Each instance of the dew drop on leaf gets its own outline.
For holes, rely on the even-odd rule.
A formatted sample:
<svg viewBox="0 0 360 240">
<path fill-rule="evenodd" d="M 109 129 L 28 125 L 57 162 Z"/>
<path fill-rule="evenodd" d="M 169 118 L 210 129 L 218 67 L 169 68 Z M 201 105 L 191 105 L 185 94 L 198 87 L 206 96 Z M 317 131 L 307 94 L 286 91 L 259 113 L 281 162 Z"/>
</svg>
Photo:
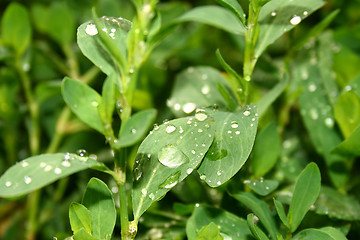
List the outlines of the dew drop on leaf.
<svg viewBox="0 0 360 240">
<path fill-rule="evenodd" d="M 91 104 L 93 107 L 98 107 L 98 105 L 99 105 L 97 101 L 92 101 Z"/>
<path fill-rule="evenodd" d="M 172 168 L 177 167 L 189 161 L 188 157 L 177 147 L 175 145 L 169 144 L 171 145 L 167 145 L 160 149 L 159 153 L 158 154 L 158 158 L 159 162 L 163 164 L 165 166 Z"/>
<path fill-rule="evenodd" d="M 183 105 L 183 109 L 184 113 L 187 113 L 188 114 L 192 112 L 196 109 L 196 104 L 194 103 L 188 102 L 190 103 L 187 103 Z"/>
<path fill-rule="evenodd" d="M 136 134 L 137 130 L 133 128 L 132 130 L 131 128 L 131 134 Z"/>
<path fill-rule="evenodd" d="M 50 165 L 46 165 L 44 169 L 45 172 L 48 172 L 52 170 L 54 168 Z"/>
<path fill-rule="evenodd" d="M 168 125 L 166 128 L 166 132 L 169 133 L 171 133 L 175 131 L 176 129 L 177 128 L 173 125 Z"/>
<path fill-rule="evenodd" d="M 301 17 L 296 15 L 294 15 L 290 20 L 290 24 L 292 25 L 296 25 L 300 23 L 301 21 Z"/>
<path fill-rule="evenodd" d="M 232 122 L 231 125 L 232 128 L 238 128 L 239 126 L 237 122 Z"/>
<path fill-rule="evenodd" d="M 275 17 L 277 14 L 274 10 L 272 13 L 271 11 L 271 16 Z"/>
<path fill-rule="evenodd" d="M 29 166 L 29 163 L 26 161 L 22 161 L 21 166 L 25 168 L 25 167 Z"/>
<path fill-rule="evenodd" d="M 86 34 L 90 35 L 91 36 L 97 35 L 98 33 L 98 31 L 95 24 L 88 24 L 85 29 Z"/>
<path fill-rule="evenodd" d="M 208 116 L 207 115 L 205 112 L 206 111 L 200 111 L 202 110 L 198 111 L 195 115 L 195 119 L 199 121 L 203 121 L 207 119 Z"/>
<path fill-rule="evenodd" d="M 156 199 L 155 198 L 155 196 L 152 192 L 150 195 L 149 193 L 149 198 L 152 200 Z"/>
<path fill-rule="evenodd" d="M 169 189 L 175 186 L 178 182 L 179 178 L 181 174 L 181 172 L 179 171 L 169 177 L 158 187 L 163 188 Z"/>
<path fill-rule="evenodd" d="M 205 95 L 206 95 L 210 92 L 210 88 L 209 85 L 204 85 L 201 90 L 201 92 Z"/>
<path fill-rule="evenodd" d="M 6 187 L 10 187 L 12 184 L 12 182 L 10 181 L 6 181 L 5 184 Z"/>
<path fill-rule="evenodd" d="M 325 121 L 325 125 L 330 128 L 332 128 L 334 125 L 334 120 L 331 118 L 326 118 Z"/>
<path fill-rule="evenodd" d="M 252 113 L 251 112 L 247 110 L 243 112 L 243 113 L 244 116 L 248 116 Z"/>
<path fill-rule="evenodd" d="M 141 191 L 144 196 L 147 195 L 147 191 L 144 187 Z"/>
<path fill-rule="evenodd" d="M 54 173 L 58 175 L 62 173 L 62 169 L 57 167 L 54 169 Z"/>
<path fill-rule="evenodd" d="M 31 177 L 27 176 L 25 176 L 24 179 L 25 184 L 30 184 L 32 181 Z"/>
<path fill-rule="evenodd" d="M 78 156 L 84 158 L 88 157 L 88 155 L 87 151 L 83 149 L 79 149 L 77 152 Z"/>
</svg>

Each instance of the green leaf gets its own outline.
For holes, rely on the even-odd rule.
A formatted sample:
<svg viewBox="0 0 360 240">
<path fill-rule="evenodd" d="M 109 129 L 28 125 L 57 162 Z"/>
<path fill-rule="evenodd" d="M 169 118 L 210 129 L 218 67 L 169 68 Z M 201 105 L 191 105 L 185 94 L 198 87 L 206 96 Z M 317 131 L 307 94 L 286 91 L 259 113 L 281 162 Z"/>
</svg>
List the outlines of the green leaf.
<svg viewBox="0 0 360 240">
<path fill-rule="evenodd" d="M 241 6 L 238 2 L 237 0 L 217 0 L 217 2 L 218 2 L 225 7 L 231 11 L 239 18 L 243 25 L 245 25 L 246 20 L 245 16 L 246 17 L 244 12 Z"/>
<path fill-rule="evenodd" d="M 188 11 L 175 20 L 177 23 L 189 21 L 193 21 L 202 23 L 210 25 L 235 34 L 245 34 L 245 27 L 243 23 L 230 11 L 222 7 L 216 6 L 199 6 L 201 7 L 196 7 Z"/>
<path fill-rule="evenodd" d="M 201 179 L 205 181 L 209 186 L 216 187 L 226 182 L 238 172 L 250 155 L 255 138 L 258 118 L 257 117 L 255 105 L 249 105 L 240 111 L 232 113 L 216 111 L 211 114 L 214 119 L 216 124 L 215 135 L 215 139 L 205 157 L 198 170 Z"/>
<path fill-rule="evenodd" d="M 290 205 L 288 214 L 288 218 L 290 225 L 290 231 L 294 232 L 300 224 L 305 215 L 311 207 L 315 202 L 318 197 L 320 191 L 321 181 L 321 177 L 319 169 L 315 163 L 309 163 L 306 167 L 301 173 L 298 177 L 296 182 L 295 187 Z"/>
<path fill-rule="evenodd" d="M 220 231 L 216 224 L 212 222 L 211 223 L 201 228 L 199 232 L 198 233 L 198 238 L 197 236 L 196 240 L 224 240 L 224 238 L 220 235 Z"/>
<path fill-rule="evenodd" d="M 131 117 L 125 124 L 121 129 L 121 132 L 119 132 L 119 140 L 116 144 L 116 146 L 121 147 L 126 147 L 130 146 L 143 139 L 146 134 L 147 134 L 150 127 L 152 126 L 158 112 L 154 109 L 147 109 L 149 110 L 144 110 L 137 113 L 132 116 Z"/>
<path fill-rule="evenodd" d="M 302 231 L 295 235 L 292 239 L 295 240 L 345 240 L 347 239 L 342 232 L 332 227 L 324 227 L 326 228 L 314 229 L 306 229 Z"/>
<path fill-rule="evenodd" d="M 265 180 L 261 178 L 260 180 L 245 180 L 244 183 L 246 185 L 250 188 L 256 193 L 262 196 L 267 196 L 277 188 L 279 184 L 279 182 L 275 180 Z"/>
<path fill-rule="evenodd" d="M 194 117 L 189 117 L 172 120 L 154 128 L 139 147 L 134 166 L 134 179 L 132 195 L 135 221 L 140 217 L 153 202 L 158 200 L 179 182 L 188 176 L 199 165 L 205 154 L 208 150 L 214 138 L 214 121 L 206 111 L 198 111 Z"/>
<path fill-rule="evenodd" d="M 281 94 L 284 91 L 288 84 L 288 75 L 286 74 L 284 74 L 284 76 L 281 81 L 277 84 L 264 96 L 259 100 L 257 104 L 258 108 L 258 113 L 260 117 L 262 116 L 271 105 Z"/>
<path fill-rule="evenodd" d="M 266 235 L 259 227 L 255 225 L 255 221 L 256 223 L 258 219 L 253 213 L 247 215 L 247 222 L 250 229 L 255 238 L 261 240 L 267 240 L 269 239 Z"/>
<path fill-rule="evenodd" d="M 9 168 L 0 178 L 0 197 L 14 197 L 29 193 L 40 188 L 50 184 L 57 180 L 83 170 L 89 168 L 102 164 L 91 158 L 79 156 L 75 154 L 65 153 L 58 153 L 54 154 L 44 154 L 28 158 Z"/>
<path fill-rule="evenodd" d="M 26 8 L 22 5 L 18 3 L 14 2 L 9 4 L 4 13 L 2 18 L 1 25 L 1 30 L 3 41 L 8 45 L 14 48 L 18 55 L 22 55 L 29 45 L 31 38 L 32 32 L 30 20 L 28 12 Z"/>
<path fill-rule="evenodd" d="M 102 239 L 108 239 L 111 235 L 113 231 L 115 225 L 116 219 L 116 212 L 114 200 L 112 196 L 112 193 L 104 182 L 96 178 L 92 178 L 89 182 L 85 193 L 83 197 L 82 204 L 90 211 L 92 222 L 92 235 L 97 238 Z"/>
<path fill-rule="evenodd" d="M 193 112 L 198 108 L 205 107 L 213 106 L 215 104 L 220 107 L 226 106 L 227 104 L 219 92 L 217 88 L 217 84 L 218 82 L 227 87 L 226 81 L 219 71 L 213 68 L 209 67 L 191 67 L 186 70 L 180 73 L 176 78 L 174 87 L 170 97 L 168 101 L 168 105 L 175 116 L 180 117 L 184 116 Z"/>
<path fill-rule="evenodd" d="M 73 235 L 74 240 L 101 240 L 98 238 L 94 237 L 90 234 L 84 229 L 79 230 L 74 236 Z"/>
<path fill-rule="evenodd" d="M 285 213 L 284 207 L 283 207 L 282 203 L 274 198 L 273 201 L 274 199 L 274 204 L 279 217 L 283 224 L 289 229 L 290 229 L 290 224 L 287 217 Z"/>
<path fill-rule="evenodd" d="M 113 118 L 113 114 L 115 107 L 115 103 L 116 99 L 115 94 L 115 83 L 116 75 L 114 74 L 112 75 L 107 77 L 104 82 L 102 90 L 102 101 L 100 105 L 99 106 L 99 112 L 102 120 L 105 124 L 106 125 L 111 126 L 111 125 Z"/>
<path fill-rule="evenodd" d="M 260 32 L 258 40 L 255 51 L 255 58 L 257 58 L 263 53 L 267 46 L 271 44 L 286 32 L 290 30 L 296 26 L 299 22 L 303 20 L 307 17 L 313 12 L 323 6 L 325 2 L 321 0 L 305 0 L 299 1 L 277 0 L 272 0 L 264 5 L 261 10 L 259 16 Z"/>
<path fill-rule="evenodd" d="M 230 239 L 245 240 L 250 238 L 251 234 L 249 229 L 245 220 L 231 213 L 224 210 L 199 204 L 197 204 L 192 215 L 188 220 L 186 224 L 186 232 L 188 240 L 196 240 L 198 233 L 203 227 L 208 225 L 213 222 L 220 230 L 220 235 L 225 239 Z"/>
<path fill-rule="evenodd" d="M 251 209 L 260 220 L 263 225 L 269 233 L 272 239 L 276 239 L 277 230 L 274 219 L 273 218 L 269 208 L 265 202 L 256 198 L 253 194 L 243 192 L 245 193 L 232 194 L 231 196 L 233 197 L 247 207 Z"/>
<path fill-rule="evenodd" d="M 360 126 L 358 126 L 350 135 L 349 137 L 345 139 L 342 143 L 336 146 L 332 152 L 332 153 L 336 154 L 340 154 L 346 156 L 360 156 L 360 140 L 359 142 L 360 136 Z"/>
<path fill-rule="evenodd" d="M 332 218 L 334 218 L 349 221 L 360 221 L 360 205 L 356 198 L 350 195 L 346 195 L 326 186 L 322 186 L 320 192 L 319 196 L 315 204 L 315 211 L 317 214 L 326 215 Z"/>
<path fill-rule="evenodd" d="M 334 112 L 335 118 L 345 138 L 348 138 L 353 131 L 360 125 L 360 98 L 355 92 L 351 91 L 344 91 L 340 96 L 338 99 L 336 104 L 334 108 Z"/>
<path fill-rule="evenodd" d="M 102 100 L 100 95 L 93 89 L 85 84 L 79 81 L 66 77 L 65 77 L 62 83 L 62 93 L 64 100 L 70 108 L 75 115 L 81 120 L 88 125 L 101 133 L 104 133 L 104 127 L 99 114 L 98 107 L 101 103 Z"/>
<path fill-rule="evenodd" d="M 236 104 L 231 94 L 227 88 L 222 84 L 218 82 L 217 84 L 217 88 L 220 93 L 225 101 L 227 102 L 227 107 L 230 111 L 234 111 L 236 108 Z"/>
<path fill-rule="evenodd" d="M 84 55 L 89 59 L 105 73 L 109 76 L 115 71 L 116 67 L 116 63 L 119 59 L 114 59 L 114 53 L 121 55 L 123 59 L 126 59 L 126 41 L 128 33 L 131 28 L 131 22 L 122 18 L 104 17 L 100 19 L 101 24 L 103 24 L 103 29 L 104 33 L 108 34 L 109 40 L 115 47 L 110 54 L 109 50 L 105 46 L 99 37 L 98 30 L 93 22 L 87 22 L 83 24 L 78 28 L 77 35 L 77 40 L 79 47 Z"/>
<path fill-rule="evenodd" d="M 254 146 L 252 160 L 251 158 L 253 172 L 255 177 L 262 177 L 272 169 L 275 165 L 279 158 L 281 149 L 281 140 L 279 135 L 277 131 L 277 127 L 275 123 L 271 123 L 265 127 L 258 135 L 255 141 L 255 145 Z"/>
<path fill-rule="evenodd" d="M 91 222 L 91 215 L 89 210 L 84 206 L 78 203 L 72 203 L 70 206 L 69 211 L 69 215 L 71 228 L 74 234 L 75 234 L 82 229 L 85 229 L 90 235 L 92 231 Z"/>
</svg>

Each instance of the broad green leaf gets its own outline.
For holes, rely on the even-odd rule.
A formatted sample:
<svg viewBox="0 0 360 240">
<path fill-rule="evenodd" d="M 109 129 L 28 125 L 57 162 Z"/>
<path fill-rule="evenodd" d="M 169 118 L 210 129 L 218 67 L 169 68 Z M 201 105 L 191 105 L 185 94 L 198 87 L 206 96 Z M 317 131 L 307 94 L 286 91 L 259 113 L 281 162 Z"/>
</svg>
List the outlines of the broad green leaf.
<svg viewBox="0 0 360 240">
<path fill-rule="evenodd" d="M 178 23 L 190 21 L 200 22 L 201 23 L 210 25 L 235 34 L 245 34 L 245 27 L 243 23 L 230 11 L 222 7 L 216 6 L 199 6 L 201 7 L 196 7 L 186 12 L 181 16 L 174 21 Z"/>
<path fill-rule="evenodd" d="M 256 193 L 262 196 L 264 196 L 268 195 L 272 192 L 278 187 L 279 183 L 278 181 L 274 180 L 265 180 L 261 178 L 260 180 L 245 180 L 244 183 L 246 185 L 250 188 Z"/>
<path fill-rule="evenodd" d="M 69 211 L 69 215 L 71 228 L 74 234 L 75 234 L 82 229 L 85 229 L 90 235 L 92 232 L 91 219 L 91 215 L 89 210 L 84 206 L 78 203 L 72 203 L 70 206 Z"/>
<path fill-rule="evenodd" d="M 283 224 L 289 229 L 290 229 L 290 224 L 287 217 L 283 206 L 282 203 L 274 198 L 273 201 L 274 199 L 274 204 L 279 217 Z"/>
<path fill-rule="evenodd" d="M 255 177 L 262 177 L 272 169 L 276 163 L 279 158 L 281 149 L 281 140 L 279 135 L 277 131 L 277 127 L 275 123 L 271 123 L 262 130 L 260 132 L 256 138 L 251 161 L 252 165 L 253 173 Z"/>
<path fill-rule="evenodd" d="M 292 29 L 313 12 L 323 6 L 325 2 L 321 0 L 296 0 L 292 1 L 284 0 L 272 0 L 264 5 L 261 10 L 259 16 L 260 32 L 258 40 L 255 51 L 255 57 L 257 58 L 263 53 L 267 46 L 271 44 L 286 32 Z"/>
<path fill-rule="evenodd" d="M 139 147 L 134 166 L 134 179 L 132 195 L 135 221 L 140 217 L 153 202 L 158 200 L 179 182 L 188 176 L 193 170 L 197 168 L 214 139 L 214 121 L 208 113 L 204 111 L 198 111 L 194 117 L 181 118 L 166 122 L 159 126 L 155 126 L 153 132 L 152 130 Z"/>
<path fill-rule="evenodd" d="M 241 6 L 238 2 L 237 0 L 217 0 L 220 4 L 227 8 L 231 11 L 239 18 L 242 23 L 243 24 L 245 25 L 246 20 L 246 16 Z"/>
<path fill-rule="evenodd" d="M 247 222 L 250 229 L 255 238 L 261 240 L 267 240 L 269 239 L 263 231 L 257 226 L 256 226 L 255 222 L 257 222 L 258 218 L 252 213 L 247 215 Z"/>
<path fill-rule="evenodd" d="M 88 233 L 85 229 L 82 229 L 80 230 L 73 236 L 74 240 L 100 240 L 100 239 L 95 237 Z"/>
<path fill-rule="evenodd" d="M 334 108 L 334 112 L 335 118 L 345 138 L 348 138 L 355 129 L 357 127 L 360 125 L 360 98 L 357 94 L 350 90 L 351 91 L 345 91 L 342 93 L 338 99 Z"/>
<path fill-rule="evenodd" d="M 350 195 L 346 195 L 326 186 L 322 186 L 320 192 L 319 196 L 315 204 L 315 213 L 323 215 L 327 215 L 332 218 L 350 221 L 360 221 L 360 205 L 358 201 L 354 197 Z"/>
<path fill-rule="evenodd" d="M 188 240 L 195 240 L 197 237 L 199 231 L 205 226 L 206 226 L 212 222 L 217 225 L 220 230 L 220 234 L 225 240 L 228 239 L 246 240 L 252 235 L 249 229 L 245 220 L 231 213 L 221 209 L 210 207 L 203 205 L 197 204 L 192 215 L 188 220 L 186 224 L 186 232 Z"/>
<path fill-rule="evenodd" d="M 29 45 L 31 38 L 32 32 L 30 20 L 28 12 L 26 8 L 22 5 L 18 3 L 14 2 L 9 4 L 2 16 L 1 27 L 1 32 L 4 43 L 13 47 L 17 54 L 19 55 L 23 54 L 26 49 Z"/>
<path fill-rule="evenodd" d="M 216 126 L 215 133 L 215 139 L 205 157 L 198 170 L 201 179 L 205 181 L 209 186 L 214 187 L 221 185 L 227 181 L 237 173 L 249 157 L 255 138 L 258 120 L 255 105 L 249 105 L 240 111 L 232 113 L 216 111 L 211 114 L 215 121 Z"/>
<path fill-rule="evenodd" d="M 262 116 L 271 105 L 281 94 L 285 89 L 288 84 L 288 77 L 285 73 L 281 81 L 277 84 L 264 96 L 259 100 L 257 104 L 258 108 L 258 113 L 260 117 Z"/>
<path fill-rule="evenodd" d="M 324 227 L 326 228 L 314 229 L 307 229 L 303 230 L 297 234 L 291 239 L 295 240 L 347 240 L 343 233 L 336 229 L 332 227 Z"/>
<path fill-rule="evenodd" d="M 336 146 L 332 152 L 335 154 L 340 154 L 346 156 L 360 156 L 360 140 L 359 142 L 360 136 L 360 126 L 358 126 L 350 135 L 349 137 L 345 139 L 342 143 Z"/>
<path fill-rule="evenodd" d="M 224 238 L 220 235 L 220 231 L 216 224 L 212 222 L 211 223 L 201 228 L 198 233 L 198 238 L 197 236 L 196 240 L 224 240 Z"/>
<path fill-rule="evenodd" d="M 75 115 L 81 120 L 88 125 L 101 133 L 104 133 L 104 127 L 99 114 L 98 107 L 102 102 L 101 96 L 93 89 L 87 85 L 79 81 L 66 77 L 65 77 L 62 83 L 62 93 L 64 100 L 70 108 Z"/>
<path fill-rule="evenodd" d="M 251 209 L 254 213 L 260 220 L 262 224 L 266 229 L 269 233 L 272 239 L 276 239 L 277 230 L 274 219 L 273 219 L 272 215 L 268 206 L 264 201 L 260 200 L 250 193 L 247 193 L 243 192 L 245 193 L 232 194 L 231 196 L 242 203 L 242 204 Z"/>
<path fill-rule="evenodd" d="M 113 117 L 113 113 L 115 108 L 115 103 L 116 99 L 115 94 L 115 83 L 116 75 L 115 74 L 108 76 L 105 80 L 102 89 L 102 101 L 100 105 L 98 106 L 101 119 L 105 124 L 106 125 L 111 126 Z"/>
<path fill-rule="evenodd" d="M 127 147 L 132 145 L 144 138 L 146 134 L 147 134 L 149 129 L 153 124 L 154 121 L 156 117 L 157 111 L 154 109 L 150 109 L 148 110 L 144 110 L 137 113 L 132 116 L 131 117 L 125 124 L 121 129 L 119 133 L 119 139 L 117 143 L 116 142 L 116 146 L 123 147 Z"/>
<path fill-rule="evenodd" d="M 83 197 L 82 204 L 90 211 L 92 223 L 92 235 L 97 238 L 102 239 L 108 239 L 112 234 L 115 225 L 116 219 L 116 212 L 114 200 L 112 196 L 112 193 L 104 182 L 96 178 L 92 178 L 89 182 L 85 193 Z"/>
<path fill-rule="evenodd" d="M 227 86 L 226 81 L 219 71 L 213 68 L 209 67 L 191 67 L 186 70 L 180 73 L 176 78 L 174 87 L 169 100 L 167 104 L 176 117 L 181 117 L 194 112 L 197 108 L 213 106 L 215 104 L 220 107 L 226 106 L 226 103 L 222 96 L 219 92 L 217 88 L 217 83 L 219 82 L 225 86 Z"/>
<path fill-rule="evenodd" d="M 305 215 L 311 207 L 315 202 L 318 197 L 320 191 L 321 181 L 321 177 L 319 169 L 315 163 L 309 163 L 306 167 L 301 173 L 298 177 L 296 182 L 295 187 L 290 205 L 288 214 L 288 218 L 290 225 L 290 231 L 294 232 L 300 224 Z"/>
<path fill-rule="evenodd" d="M 112 55 L 102 42 L 98 35 L 99 31 L 96 26 L 93 22 L 86 22 L 79 27 L 77 33 L 77 41 L 80 48 L 83 54 L 88 58 L 105 73 L 110 76 L 114 72 L 116 68 L 116 64 L 115 60 Z M 100 22 L 105 26 L 100 30 L 108 34 L 109 39 L 116 48 L 111 50 L 116 52 L 126 59 L 126 41 L 128 33 L 131 28 L 131 22 L 125 19 L 121 18 L 105 17 L 101 17 Z"/>
<path fill-rule="evenodd" d="M 77 172 L 102 164 L 91 158 L 68 153 L 58 153 L 54 154 L 46 154 L 30 157 L 9 168 L 0 178 L 0 197 L 14 197 L 29 193 L 40 188 L 50 184 L 57 180 L 65 177 Z"/>
</svg>

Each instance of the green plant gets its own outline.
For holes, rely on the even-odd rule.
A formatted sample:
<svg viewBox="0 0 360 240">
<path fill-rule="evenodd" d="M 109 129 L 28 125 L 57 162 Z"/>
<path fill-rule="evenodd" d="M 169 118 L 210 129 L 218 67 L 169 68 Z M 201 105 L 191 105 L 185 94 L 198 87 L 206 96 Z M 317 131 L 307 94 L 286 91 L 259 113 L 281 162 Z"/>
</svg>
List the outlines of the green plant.
<svg viewBox="0 0 360 240">
<path fill-rule="evenodd" d="M 244 1 L 218 0 L 219 5 L 196 6 L 187 10 L 187 3 L 160 3 L 156 0 L 132 0 L 132 7 L 127 0 L 121 2 L 124 13 L 132 17 L 131 21 L 121 17 L 97 17 L 102 5 L 88 10 L 87 19 L 93 19 L 80 25 L 77 30 L 77 44 L 81 51 L 95 66 L 80 58 L 73 43 L 76 24 L 71 12 L 64 3 L 55 2 L 48 7 L 36 4 L 32 5 L 31 11 L 36 30 L 50 37 L 52 44 L 40 41 L 31 44 L 32 28 L 27 9 L 19 3 L 12 3 L 7 7 L 2 19 L 1 59 L 4 63 L 2 74 L 4 81 L 0 89 L 5 97 L 2 119 L 7 127 L 2 136 L 9 166 L 17 160 L 13 136 L 21 119 L 19 113 L 13 110 L 18 89 L 22 88 L 28 118 L 27 131 L 29 150 L 25 159 L 7 169 L 0 179 L 0 197 L 15 199 L 27 194 L 27 223 L 24 238 L 35 239 L 36 234 L 56 210 L 56 206 L 67 194 L 69 175 L 88 169 L 96 170 L 85 176 L 86 181 L 91 177 L 82 198 L 77 194 L 69 199 L 72 203 L 67 205 L 73 239 L 146 239 L 243 239 L 345 239 L 348 234 L 359 219 L 360 203 L 351 195 L 359 184 L 359 178 L 351 185 L 351 171 L 358 156 L 359 100 L 358 77 L 345 75 L 337 82 L 329 66 L 339 58 L 329 47 L 334 47 L 334 35 L 326 29 L 339 13 L 336 9 L 304 34 L 290 37 L 290 44 L 279 60 L 264 51 L 307 17 L 326 3 L 321 0 L 249 0 L 246 16 Z M 190 66 L 176 75 L 173 89 L 167 101 L 168 108 L 159 114 L 152 101 L 156 94 L 157 65 L 162 65 L 173 54 L 168 46 L 175 50 L 181 44 L 181 36 L 191 43 L 191 36 L 183 32 L 199 31 L 195 22 L 215 27 L 228 33 L 240 50 L 231 62 L 221 54 L 223 46 L 216 46 L 216 64 L 224 68 L 225 74 L 210 66 Z M 59 85 L 49 82 L 32 85 L 29 67 L 35 60 L 31 56 L 31 47 L 44 54 L 54 63 L 53 68 L 46 69 L 50 75 L 67 75 Z M 70 139 L 89 127 L 99 133 L 81 138 L 85 142 L 95 141 L 94 145 L 106 152 L 102 160 L 82 149 L 75 151 L 78 138 Z M 58 185 L 50 190 L 44 208 L 40 208 L 45 193 L 38 189 L 58 181 Z M 170 207 L 161 200 L 171 190 L 178 200 Z M 290 124 L 290 119 L 301 120 L 307 133 L 303 135 L 303 128 Z M 240 60 L 243 66 L 240 74 L 231 65 Z M 41 116 L 50 111 L 53 116 L 42 122 Z M 300 114 L 293 118 L 291 112 L 298 108 Z M 13 84 L 10 79 L 20 77 L 20 83 Z M 53 110 L 46 109 L 47 101 L 51 101 Z M 49 141 L 47 146 L 42 139 L 44 134 Z M 328 218 L 325 225 L 320 224 L 323 217 Z M 268 83 L 260 83 L 261 78 L 269 79 Z M 321 175 L 325 176 L 325 184 L 321 185 Z M 59 52 L 68 60 L 65 65 Z M 60 91 L 66 106 L 59 99 Z M 56 236 L 65 239 L 71 234 Z M 263 95 L 262 85 L 268 87 Z M 9 232 L 8 239 L 17 234 Z M 55 52 L 52 48 L 53 44 L 59 48 Z M 5 210 L 11 202 L 4 202 Z M 101 142 L 96 139 L 105 139 L 106 145 Z M 345 89 L 339 94 L 339 86 Z M 47 127 L 46 135 L 41 129 Z M 313 224 L 307 217 L 315 219 Z"/>
</svg>

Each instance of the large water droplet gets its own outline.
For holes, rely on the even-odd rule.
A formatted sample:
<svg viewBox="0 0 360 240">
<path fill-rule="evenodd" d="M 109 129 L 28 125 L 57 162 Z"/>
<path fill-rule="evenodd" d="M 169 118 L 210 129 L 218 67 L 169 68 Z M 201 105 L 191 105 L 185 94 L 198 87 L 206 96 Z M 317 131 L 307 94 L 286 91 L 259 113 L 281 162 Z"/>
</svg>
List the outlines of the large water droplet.
<svg viewBox="0 0 360 240">
<path fill-rule="evenodd" d="M 98 31 L 95 24 L 88 24 L 85 29 L 86 34 L 90 35 L 91 36 L 97 35 L 98 33 Z"/>
<path fill-rule="evenodd" d="M 177 128 L 173 125 L 168 125 L 166 128 L 166 132 L 169 133 L 171 133 L 175 131 L 176 129 Z"/>
<path fill-rule="evenodd" d="M 195 115 L 195 119 L 199 121 L 203 121 L 207 119 L 208 116 L 207 115 L 205 111 L 199 110 L 201 111 L 198 111 Z"/>
<path fill-rule="evenodd" d="M 30 184 L 32 182 L 32 178 L 28 176 L 25 176 L 24 179 L 25 184 Z"/>
<path fill-rule="evenodd" d="M 244 116 L 248 116 L 252 113 L 251 112 L 247 110 L 243 112 L 243 113 Z"/>
<path fill-rule="evenodd" d="M 183 109 L 184 113 L 187 113 L 188 114 L 192 112 L 196 109 L 196 104 L 194 103 L 188 102 L 190 103 L 187 103 L 183 105 Z"/>
<path fill-rule="evenodd" d="M 290 23 L 290 24 L 295 25 L 299 24 L 301 21 L 301 17 L 296 15 L 295 15 L 291 18 Z"/>
<path fill-rule="evenodd" d="M 232 128 L 238 128 L 239 126 L 237 122 L 232 122 L 231 125 Z"/>
<path fill-rule="evenodd" d="M 77 154 L 80 158 L 81 161 L 87 161 L 88 154 L 86 150 L 82 149 L 79 149 L 77 152 Z"/>
<path fill-rule="evenodd" d="M 158 158 L 160 162 L 161 163 L 165 166 L 172 168 L 177 167 L 189 161 L 189 160 L 185 154 L 177 147 L 174 145 L 170 144 L 165 146 L 161 149 L 160 150 L 158 154 Z"/>
<path fill-rule="evenodd" d="M 161 188 L 165 188 L 169 189 L 175 186 L 178 182 L 179 178 L 181 174 L 181 172 L 179 171 L 177 172 L 166 179 L 159 187 Z"/>
</svg>

